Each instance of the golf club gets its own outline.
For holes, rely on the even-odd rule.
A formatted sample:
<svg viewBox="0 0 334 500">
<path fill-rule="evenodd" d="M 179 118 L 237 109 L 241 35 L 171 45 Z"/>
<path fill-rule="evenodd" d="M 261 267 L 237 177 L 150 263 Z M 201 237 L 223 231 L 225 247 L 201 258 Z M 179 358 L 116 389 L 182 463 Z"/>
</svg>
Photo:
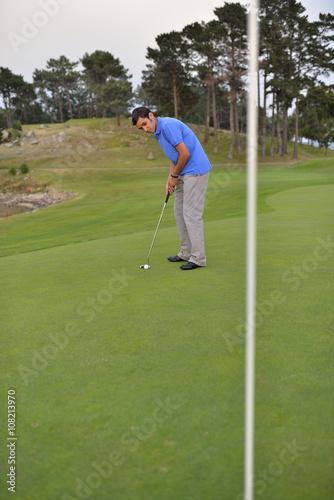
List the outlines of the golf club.
<svg viewBox="0 0 334 500">
<path fill-rule="evenodd" d="M 147 264 L 139 266 L 141 267 L 139 268 L 145 269 L 147 269 L 146 270 L 150 268 L 149 261 L 150 256 L 153 246 L 158 230 L 164 213 L 169 197 L 169 195 L 170 197 L 169 192 L 166 196 L 165 202 L 162 210 L 158 224 L 153 238 L 151 246 L 148 253 L 147 260 Z"/>
</svg>

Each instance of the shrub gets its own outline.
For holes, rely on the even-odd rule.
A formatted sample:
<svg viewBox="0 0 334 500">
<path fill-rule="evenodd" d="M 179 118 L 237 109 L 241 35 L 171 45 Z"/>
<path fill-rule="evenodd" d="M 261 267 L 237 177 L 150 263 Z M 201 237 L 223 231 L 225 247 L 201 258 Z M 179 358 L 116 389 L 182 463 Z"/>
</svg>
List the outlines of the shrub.
<svg viewBox="0 0 334 500">
<path fill-rule="evenodd" d="M 29 168 L 27 164 L 26 163 L 22 163 L 20 167 L 19 168 L 19 169 L 22 174 L 25 174 L 29 172 Z"/>
<path fill-rule="evenodd" d="M 17 171 L 15 167 L 11 167 L 13 168 L 10 168 L 9 173 L 14 176 L 15 174 L 16 176 Z"/>
<path fill-rule="evenodd" d="M 21 135 L 19 130 L 17 129 L 10 128 L 12 129 L 8 129 L 9 136 L 9 140 L 14 140 L 19 138 L 20 136 Z"/>
<path fill-rule="evenodd" d="M 18 120 L 14 120 L 12 123 L 12 129 L 22 131 L 22 125 L 20 121 Z"/>
</svg>

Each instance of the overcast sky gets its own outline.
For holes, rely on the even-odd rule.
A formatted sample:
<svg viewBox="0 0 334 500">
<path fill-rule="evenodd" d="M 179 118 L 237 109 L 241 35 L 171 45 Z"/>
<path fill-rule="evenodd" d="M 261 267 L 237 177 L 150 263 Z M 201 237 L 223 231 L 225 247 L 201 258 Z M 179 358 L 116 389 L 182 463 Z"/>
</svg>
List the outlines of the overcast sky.
<svg viewBox="0 0 334 500">
<path fill-rule="evenodd" d="M 32 82 L 32 74 L 35 69 L 45 69 L 47 60 L 65 55 L 72 61 L 78 61 L 86 52 L 91 53 L 97 50 L 109 51 L 120 60 L 133 76 L 132 80 L 134 88 L 141 83 L 142 72 L 146 66 L 146 48 L 155 46 L 155 37 L 159 34 L 181 29 L 189 23 L 214 20 L 214 7 L 224 5 L 224 0 L 49 0 L 0 0 L 0 66 L 9 67 L 13 73 L 22 75 L 26 81 Z M 317 20 L 320 12 L 326 13 L 334 11 L 333 0 L 300 0 L 305 7 L 310 20 Z M 239 0 L 243 4 L 247 4 L 247 0 Z"/>
</svg>

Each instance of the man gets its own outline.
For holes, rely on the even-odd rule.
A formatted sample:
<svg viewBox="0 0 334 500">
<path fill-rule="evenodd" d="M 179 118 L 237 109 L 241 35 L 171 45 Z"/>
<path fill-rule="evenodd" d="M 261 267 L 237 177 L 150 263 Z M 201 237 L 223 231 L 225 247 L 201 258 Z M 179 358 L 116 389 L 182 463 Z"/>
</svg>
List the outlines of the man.
<svg viewBox="0 0 334 500">
<path fill-rule="evenodd" d="M 147 107 L 140 107 L 133 110 L 132 121 L 136 127 L 154 135 L 157 141 L 170 161 L 170 168 L 166 188 L 166 195 L 175 193 L 174 210 L 175 217 L 181 241 L 181 251 L 175 256 L 167 258 L 171 262 L 178 262 L 183 261 L 188 262 L 179 267 L 183 270 L 191 270 L 206 266 L 206 261 L 202 218 L 204 207 L 205 197 L 211 165 L 198 139 L 191 129 L 177 119 L 156 117 Z"/>
</svg>

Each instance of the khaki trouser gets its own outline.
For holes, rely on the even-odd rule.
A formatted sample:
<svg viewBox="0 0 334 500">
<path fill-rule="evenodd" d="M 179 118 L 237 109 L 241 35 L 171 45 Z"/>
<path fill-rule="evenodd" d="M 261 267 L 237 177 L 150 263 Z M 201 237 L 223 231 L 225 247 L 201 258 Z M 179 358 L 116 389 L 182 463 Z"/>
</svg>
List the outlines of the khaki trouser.
<svg viewBox="0 0 334 500">
<path fill-rule="evenodd" d="M 174 211 L 176 221 L 181 241 L 181 250 L 178 256 L 182 259 L 195 263 L 200 266 L 205 266 L 206 262 L 203 227 L 203 221 L 202 217 L 204 208 L 205 196 L 209 177 L 209 173 L 202 175 L 188 175 L 180 176 L 175 190 Z"/>
</svg>

